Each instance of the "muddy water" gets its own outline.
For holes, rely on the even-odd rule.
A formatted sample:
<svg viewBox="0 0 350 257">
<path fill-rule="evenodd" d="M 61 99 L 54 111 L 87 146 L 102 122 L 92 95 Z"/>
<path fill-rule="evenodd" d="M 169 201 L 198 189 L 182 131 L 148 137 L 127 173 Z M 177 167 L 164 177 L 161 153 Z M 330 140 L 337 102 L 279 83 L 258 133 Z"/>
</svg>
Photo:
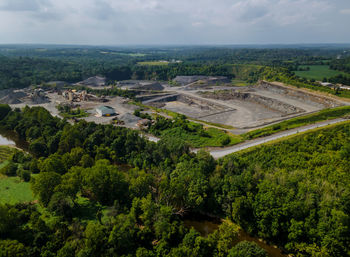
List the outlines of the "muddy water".
<svg viewBox="0 0 350 257">
<path fill-rule="evenodd" d="M 0 135 L 0 145 L 15 145 L 15 142 L 4 137 Z"/>
<path fill-rule="evenodd" d="M 13 131 L 6 131 L 0 130 L 0 145 L 6 145 L 15 146 L 26 151 L 28 150 L 28 144 L 26 141 L 19 139 L 18 135 Z"/>
<path fill-rule="evenodd" d="M 203 236 L 207 236 L 217 230 L 219 226 L 221 223 L 218 219 L 217 221 L 201 220 L 202 221 L 195 220 L 191 220 L 187 219 L 183 221 L 185 222 L 184 223 L 187 228 L 191 228 L 192 227 L 196 230 Z M 282 253 L 282 252 L 279 248 L 269 245 L 258 239 L 254 237 L 252 237 L 242 230 L 240 230 L 239 233 L 237 242 L 244 241 L 249 241 L 257 243 L 261 248 L 265 249 L 269 256 L 272 257 L 287 257 L 288 255 Z"/>
</svg>

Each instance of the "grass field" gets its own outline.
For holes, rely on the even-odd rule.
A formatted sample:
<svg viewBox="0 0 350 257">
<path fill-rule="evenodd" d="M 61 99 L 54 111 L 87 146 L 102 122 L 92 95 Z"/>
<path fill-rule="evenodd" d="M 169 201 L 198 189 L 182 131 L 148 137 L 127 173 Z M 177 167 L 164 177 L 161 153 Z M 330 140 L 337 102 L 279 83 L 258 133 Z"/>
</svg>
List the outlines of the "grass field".
<svg viewBox="0 0 350 257">
<path fill-rule="evenodd" d="M 34 200 L 35 200 L 33 196 L 32 192 L 30 188 L 30 183 L 21 181 L 19 177 L 8 177 L 0 175 L 0 204 L 6 204 L 4 203 L 13 204 L 25 202 L 30 202 Z"/>
<path fill-rule="evenodd" d="M 169 62 L 155 61 L 146 61 L 142 62 L 138 62 L 138 65 L 145 66 L 166 66 L 170 63 Z"/>
<path fill-rule="evenodd" d="M 89 116 L 89 112 L 88 114 L 85 110 L 79 109 L 74 109 L 76 110 L 71 110 L 71 112 L 69 113 L 64 112 L 60 112 L 60 114 L 62 117 L 67 119 L 78 118 L 88 117 Z"/>
<path fill-rule="evenodd" d="M 226 133 L 225 131 L 214 128 L 209 128 L 205 129 L 206 135 L 200 135 L 196 133 L 191 133 L 183 130 L 179 128 L 173 128 L 162 131 L 162 137 L 168 137 L 177 138 L 186 142 L 192 147 L 196 148 L 207 147 L 216 147 L 233 145 L 242 142 L 242 137 L 238 135 L 234 135 L 230 133 Z"/>
<path fill-rule="evenodd" d="M 326 109 L 319 112 L 300 117 L 295 118 L 288 120 L 272 125 L 259 129 L 251 131 L 243 135 L 245 139 L 252 139 L 260 137 L 266 136 L 286 130 L 295 128 L 318 122 L 341 117 L 350 114 L 350 106 L 342 106 L 344 107 L 339 107 L 331 109 Z"/>
<path fill-rule="evenodd" d="M 322 82 L 323 78 L 329 78 L 340 74 L 349 76 L 349 74 L 346 74 L 346 73 L 334 70 L 331 70 L 328 65 L 307 65 L 305 66 L 301 66 L 299 67 L 304 68 L 308 67 L 311 69 L 308 71 L 295 71 L 295 74 L 300 77 L 302 77 L 308 79 L 314 79 Z"/>
</svg>

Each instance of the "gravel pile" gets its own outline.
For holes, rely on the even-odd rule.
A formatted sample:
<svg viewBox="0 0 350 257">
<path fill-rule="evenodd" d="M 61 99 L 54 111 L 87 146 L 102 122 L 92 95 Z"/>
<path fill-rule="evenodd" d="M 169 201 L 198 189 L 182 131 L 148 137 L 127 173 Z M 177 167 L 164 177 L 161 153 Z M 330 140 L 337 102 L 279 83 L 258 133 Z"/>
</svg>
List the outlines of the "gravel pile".
<svg viewBox="0 0 350 257">
<path fill-rule="evenodd" d="M 89 86 L 97 86 L 95 87 L 104 86 L 106 83 L 106 79 L 105 77 L 95 76 L 93 77 L 91 77 L 83 81 L 77 83 L 77 84 Z"/>
<path fill-rule="evenodd" d="M 140 120 L 142 119 L 132 114 L 128 113 L 127 113 L 119 117 L 118 118 L 118 119 L 124 121 L 125 125 L 134 125 Z"/>
</svg>

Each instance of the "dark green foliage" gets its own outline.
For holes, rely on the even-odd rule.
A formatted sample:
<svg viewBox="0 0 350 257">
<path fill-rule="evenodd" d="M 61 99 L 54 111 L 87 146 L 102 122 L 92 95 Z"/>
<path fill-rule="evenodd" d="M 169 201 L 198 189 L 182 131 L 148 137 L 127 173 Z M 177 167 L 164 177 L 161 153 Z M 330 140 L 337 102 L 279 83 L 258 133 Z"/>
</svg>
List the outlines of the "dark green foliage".
<svg viewBox="0 0 350 257">
<path fill-rule="evenodd" d="M 350 124 L 344 124 L 331 129 L 327 129 L 297 137 L 274 145 L 261 147 L 244 154 L 227 157 L 221 161 L 223 169 L 222 174 L 223 181 L 231 181 L 228 185 L 222 182 L 223 199 L 227 198 L 232 199 L 227 202 L 220 200 L 228 213 L 232 213 L 233 219 L 247 230 L 256 233 L 260 236 L 282 244 L 290 251 L 299 251 L 304 254 L 326 253 L 331 256 L 346 256 L 349 252 L 349 224 L 350 218 L 348 210 L 342 203 L 348 197 L 350 189 L 348 176 L 350 164 L 347 152 L 350 134 Z M 231 186 L 231 190 L 226 191 L 227 186 Z"/>
<path fill-rule="evenodd" d="M 11 110 L 10 106 L 9 105 L 1 104 L 0 105 L 0 120 L 1 120 L 7 116 L 7 115 Z"/>
<path fill-rule="evenodd" d="M 54 213 L 55 215 L 64 217 L 66 219 L 70 220 L 72 216 L 73 212 L 74 203 L 72 199 L 63 192 L 58 191 L 51 196 L 49 203 L 47 207 L 49 211 Z"/>
<path fill-rule="evenodd" d="M 349 256 L 349 239 L 350 183 L 349 179 L 350 127 L 348 123 L 299 136 L 274 145 L 257 148 L 251 151 L 226 157 L 217 163 L 207 152 L 200 151 L 196 154 L 191 153 L 187 145 L 175 138 L 165 138 L 156 144 L 141 138 L 137 132 L 108 125 L 99 125 L 82 121 L 72 125 L 46 115 L 45 111 L 26 108 L 22 111 L 11 111 L 1 122 L 1 126 L 15 128 L 28 140 L 34 142 L 40 140 L 42 144 L 53 139 L 57 147 L 50 147 L 45 156 L 31 159 L 24 153 L 15 153 L 12 158 L 20 168 L 18 174 L 28 169 L 38 174 L 32 177 L 32 189 L 42 206 L 40 214 L 33 205 L 0 206 L 0 240 L 8 240 L 6 248 L 29 250 L 32 256 L 103 256 L 218 256 L 263 255 L 262 251 L 249 243 L 237 244 L 238 227 L 229 222 L 224 222 L 217 231 L 204 238 L 194 231 L 186 229 L 183 224 L 182 215 L 204 213 L 231 218 L 247 231 L 286 248 L 290 252 L 308 256 Z M 53 127 L 53 134 L 48 128 L 50 122 Z M 179 125 L 187 125 L 179 118 Z M 28 133 L 36 128 L 38 132 Z"/>
<path fill-rule="evenodd" d="M 17 176 L 19 176 L 23 181 L 28 182 L 30 181 L 31 175 L 30 171 L 26 170 L 25 170 L 22 168 L 18 168 L 17 171 Z"/>
<path fill-rule="evenodd" d="M 255 243 L 246 241 L 242 241 L 233 247 L 229 252 L 229 253 L 228 257 L 266 257 L 268 256 L 266 252 L 266 251 L 261 248 Z"/>
<path fill-rule="evenodd" d="M 54 193 L 54 191 L 55 187 L 61 183 L 61 178 L 59 174 L 55 172 L 51 171 L 49 172 L 43 172 L 37 175 L 32 181 L 32 189 L 35 195 L 37 195 L 41 203 L 46 207 L 49 203 L 51 198 Z"/>
<path fill-rule="evenodd" d="M 0 256 L 3 257 L 27 257 L 29 253 L 29 249 L 27 248 L 21 243 L 15 240 L 0 240 Z"/>
<path fill-rule="evenodd" d="M 16 176 L 17 172 L 18 166 L 15 162 L 11 161 L 9 161 L 0 171 L 0 173 L 5 175 L 8 176 Z"/>
<path fill-rule="evenodd" d="M 109 164 L 108 160 L 98 160 L 94 166 L 83 171 L 82 172 L 84 187 L 84 191 L 89 194 L 91 194 L 91 198 L 96 200 L 100 202 L 105 205 L 110 205 L 116 200 L 120 202 L 126 203 L 128 199 L 128 187 L 123 174 L 119 172 L 114 166 Z"/>
</svg>

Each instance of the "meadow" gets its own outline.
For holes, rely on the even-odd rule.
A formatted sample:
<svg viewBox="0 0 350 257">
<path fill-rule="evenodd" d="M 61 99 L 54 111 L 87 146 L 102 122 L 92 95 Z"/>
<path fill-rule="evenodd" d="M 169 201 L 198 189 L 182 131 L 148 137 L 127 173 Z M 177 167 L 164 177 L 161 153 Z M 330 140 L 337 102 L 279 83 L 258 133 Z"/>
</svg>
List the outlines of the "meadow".
<svg viewBox="0 0 350 257">
<path fill-rule="evenodd" d="M 18 177 L 8 177 L 0 175 L 0 204 L 13 204 L 25 202 L 30 202 L 34 200 L 33 194 L 30 188 L 30 183 L 28 182 L 24 182 Z"/>
<path fill-rule="evenodd" d="M 349 75 L 345 73 L 340 71 L 329 69 L 331 68 L 327 65 L 303 65 L 305 66 L 300 66 L 300 68 L 304 69 L 308 67 L 311 69 L 308 71 L 295 71 L 295 74 L 300 77 L 302 77 L 308 79 L 314 79 L 318 81 L 323 81 L 324 78 L 328 78 L 326 79 L 339 75 Z"/>
<path fill-rule="evenodd" d="M 142 62 L 138 62 L 138 65 L 145 66 L 166 66 L 170 63 L 166 61 L 144 61 Z"/>
</svg>

